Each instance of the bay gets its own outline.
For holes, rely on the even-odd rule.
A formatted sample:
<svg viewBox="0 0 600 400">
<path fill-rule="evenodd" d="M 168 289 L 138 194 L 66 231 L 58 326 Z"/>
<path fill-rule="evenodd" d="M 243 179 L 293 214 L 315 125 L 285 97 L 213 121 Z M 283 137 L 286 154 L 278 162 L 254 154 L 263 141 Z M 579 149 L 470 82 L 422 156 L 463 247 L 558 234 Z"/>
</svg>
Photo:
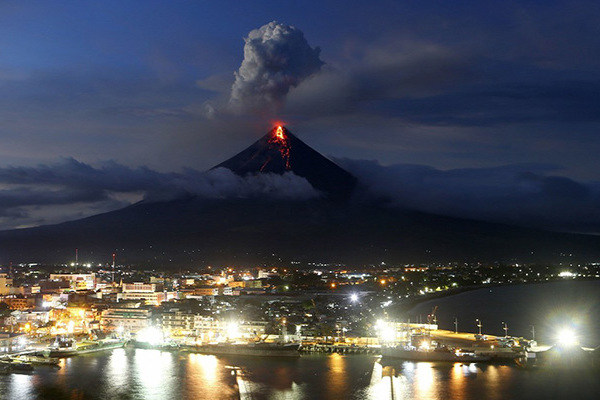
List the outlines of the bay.
<svg viewBox="0 0 600 400">
<path fill-rule="evenodd" d="M 532 327 L 538 342 L 550 345 L 555 344 L 557 332 L 567 327 L 575 332 L 581 345 L 593 348 L 600 346 L 600 280 L 585 281 L 567 280 L 554 282 L 493 287 L 479 289 L 441 298 L 431 300 L 421 303 L 398 318 L 424 321 L 437 305 L 436 316 L 440 329 L 455 330 L 454 321 L 458 319 L 458 331 L 478 333 L 477 320 L 481 320 L 482 333 L 504 336 L 503 322 L 507 324 L 509 336 L 532 338 Z"/>
</svg>

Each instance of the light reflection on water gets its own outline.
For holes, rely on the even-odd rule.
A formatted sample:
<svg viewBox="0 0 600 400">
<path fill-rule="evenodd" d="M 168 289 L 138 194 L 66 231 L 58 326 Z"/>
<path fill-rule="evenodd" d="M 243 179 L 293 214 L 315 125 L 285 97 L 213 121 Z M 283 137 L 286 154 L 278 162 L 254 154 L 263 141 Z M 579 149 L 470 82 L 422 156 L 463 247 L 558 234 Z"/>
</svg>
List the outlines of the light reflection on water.
<svg viewBox="0 0 600 400">
<path fill-rule="evenodd" d="M 92 356 L 82 356 L 65 360 L 60 370 L 40 366 L 33 374 L 18 374 L 0 375 L 0 399 L 22 400 L 29 399 L 212 399 L 248 399 L 289 400 L 312 399 L 337 400 L 426 399 L 439 400 L 453 399 L 472 400 L 484 398 L 495 399 L 566 398 L 570 400 L 577 399 L 600 398 L 600 385 L 594 371 L 523 371 L 512 366 L 477 364 L 410 362 L 397 360 L 384 362 L 373 356 L 349 355 L 308 355 L 297 359 L 233 357 L 219 357 L 206 355 L 164 352 L 154 350 L 118 349 L 111 352 Z M 226 366 L 237 366 L 242 370 L 237 379 Z M 238 387 L 244 388 L 241 394 Z"/>
</svg>

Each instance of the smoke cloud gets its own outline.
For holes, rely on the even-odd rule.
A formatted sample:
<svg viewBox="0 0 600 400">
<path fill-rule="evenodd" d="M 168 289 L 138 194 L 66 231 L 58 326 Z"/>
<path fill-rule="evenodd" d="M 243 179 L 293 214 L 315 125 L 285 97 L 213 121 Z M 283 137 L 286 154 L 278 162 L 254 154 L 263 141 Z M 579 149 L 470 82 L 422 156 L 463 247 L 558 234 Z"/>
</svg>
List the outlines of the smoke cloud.
<svg viewBox="0 0 600 400">
<path fill-rule="evenodd" d="M 256 110 L 275 109 L 281 106 L 290 89 L 297 86 L 308 77 L 318 72 L 323 64 L 319 57 L 320 51 L 319 47 L 311 48 L 300 29 L 273 21 L 255 30 L 251 31 L 245 39 L 244 58 L 239 69 L 235 74 L 235 81 L 231 90 L 230 105 L 233 110 L 237 112 Z"/>
</svg>

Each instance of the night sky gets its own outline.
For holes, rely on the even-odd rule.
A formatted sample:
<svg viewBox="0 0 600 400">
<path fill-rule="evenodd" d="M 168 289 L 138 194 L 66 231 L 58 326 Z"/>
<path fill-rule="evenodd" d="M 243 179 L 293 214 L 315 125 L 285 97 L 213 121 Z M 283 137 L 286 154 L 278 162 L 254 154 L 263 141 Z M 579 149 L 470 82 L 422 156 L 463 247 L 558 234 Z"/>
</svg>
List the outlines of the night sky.
<svg viewBox="0 0 600 400">
<path fill-rule="evenodd" d="M 392 205 L 447 215 L 567 231 L 600 233 L 600 23 L 600 4 L 596 1 L 333 1 L 73 1 L 1 1 L 0 10 L 0 229 L 49 224 L 113 210 L 143 199 L 167 199 L 186 192 L 213 198 L 247 193 L 254 182 L 236 178 L 223 171 L 203 172 L 247 147 L 281 121 L 302 140 L 358 177 L 365 192 Z"/>
</svg>

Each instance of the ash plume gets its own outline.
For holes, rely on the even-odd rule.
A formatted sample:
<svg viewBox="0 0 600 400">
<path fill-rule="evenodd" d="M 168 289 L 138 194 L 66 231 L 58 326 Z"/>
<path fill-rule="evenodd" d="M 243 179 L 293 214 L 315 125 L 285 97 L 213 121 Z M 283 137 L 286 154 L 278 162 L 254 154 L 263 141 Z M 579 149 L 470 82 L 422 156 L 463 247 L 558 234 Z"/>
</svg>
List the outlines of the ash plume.
<svg viewBox="0 0 600 400">
<path fill-rule="evenodd" d="M 251 31 L 245 39 L 244 58 L 239 69 L 235 74 L 235 81 L 232 86 L 230 100 L 230 107 L 234 112 L 275 110 L 282 105 L 285 98 L 290 89 L 297 86 L 308 77 L 320 71 L 321 67 L 324 63 L 319 59 L 320 47 L 311 48 L 300 29 L 273 21 L 257 29 Z"/>
</svg>

